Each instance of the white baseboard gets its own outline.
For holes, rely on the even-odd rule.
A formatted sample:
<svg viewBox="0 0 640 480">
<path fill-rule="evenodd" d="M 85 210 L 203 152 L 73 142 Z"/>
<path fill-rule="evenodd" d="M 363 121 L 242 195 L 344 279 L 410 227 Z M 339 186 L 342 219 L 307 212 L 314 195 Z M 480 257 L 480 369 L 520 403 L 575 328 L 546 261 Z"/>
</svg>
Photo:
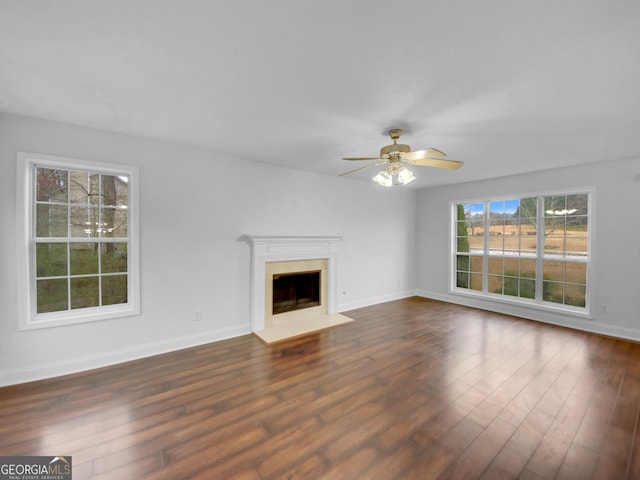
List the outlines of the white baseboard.
<svg viewBox="0 0 640 480">
<path fill-rule="evenodd" d="M 55 377 L 103 367 L 196 346 L 214 342 L 251 333 L 250 325 L 225 328 L 198 334 L 179 337 L 127 348 L 74 358 L 66 360 L 12 369 L 6 369 L 0 370 L 0 387 Z"/>
<path fill-rule="evenodd" d="M 525 306 L 505 304 L 488 300 L 466 297 L 458 295 L 445 294 L 423 290 L 419 290 L 416 294 L 422 297 L 504 314 L 578 330 L 598 334 L 634 341 L 640 341 L 640 330 L 605 324 L 592 318 L 580 318 L 565 314 L 532 309 Z"/>
<path fill-rule="evenodd" d="M 409 290 L 407 291 L 398 292 L 376 297 L 371 297 L 361 300 L 353 302 L 338 303 L 338 312 L 340 313 L 356 309 L 396 300 L 407 298 L 418 295 L 417 290 Z"/>
</svg>

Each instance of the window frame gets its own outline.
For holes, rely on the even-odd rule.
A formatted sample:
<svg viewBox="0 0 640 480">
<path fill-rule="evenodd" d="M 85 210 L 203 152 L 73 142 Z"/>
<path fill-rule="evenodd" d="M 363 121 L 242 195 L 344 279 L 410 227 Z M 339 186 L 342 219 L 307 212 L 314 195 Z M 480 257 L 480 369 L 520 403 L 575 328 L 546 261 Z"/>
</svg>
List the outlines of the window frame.
<svg viewBox="0 0 640 480">
<path fill-rule="evenodd" d="M 594 239 L 595 223 L 595 211 L 593 207 L 595 199 L 595 187 L 590 186 L 558 190 L 517 193 L 509 195 L 497 195 L 450 201 L 450 257 L 449 280 L 449 293 L 472 297 L 514 305 L 524 306 L 550 312 L 568 314 L 579 317 L 592 318 L 592 312 L 594 284 L 596 279 L 595 268 L 595 243 Z M 537 233 L 536 238 L 538 247 L 535 254 L 536 270 L 536 298 L 529 298 L 495 293 L 488 291 L 488 282 L 489 272 L 488 264 L 491 254 L 488 248 L 489 234 L 488 229 L 484 229 L 482 254 L 476 255 L 482 259 L 482 290 L 474 290 L 457 286 L 457 240 L 457 204 L 476 204 L 480 203 L 485 205 L 484 220 L 489 221 L 486 205 L 495 202 L 554 196 L 577 195 L 586 194 L 588 210 L 587 249 L 586 260 L 582 262 L 586 264 L 585 306 L 581 307 L 547 301 L 542 298 L 543 290 L 543 267 L 545 259 L 544 242 L 544 229 L 539 228 L 541 221 L 544 228 L 544 206 L 538 201 L 537 206 L 536 229 Z"/>
<path fill-rule="evenodd" d="M 45 154 L 25 152 L 18 152 L 17 187 L 18 303 L 19 325 L 20 330 L 30 330 L 91 322 L 140 315 L 140 285 L 139 240 L 139 171 L 137 167 Z M 34 254 L 35 234 L 35 215 L 36 205 L 34 188 L 35 184 L 34 178 L 36 166 L 41 167 L 85 171 L 109 175 L 125 175 L 129 178 L 127 214 L 128 218 L 127 277 L 127 303 L 65 310 L 53 312 L 37 313 L 36 304 L 36 270 Z"/>
</svg>

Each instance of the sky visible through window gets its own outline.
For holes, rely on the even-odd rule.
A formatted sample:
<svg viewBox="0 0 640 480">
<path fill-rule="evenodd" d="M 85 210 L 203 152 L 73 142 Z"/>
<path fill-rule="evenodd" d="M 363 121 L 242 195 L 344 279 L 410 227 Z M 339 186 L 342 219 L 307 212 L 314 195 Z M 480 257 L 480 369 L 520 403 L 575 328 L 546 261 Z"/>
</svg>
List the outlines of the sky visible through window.
<svg viewBox="0 0 640 480">
<path fill-rule="evenodd" d="M 514 214 L 517 210 L 520 204 L 520 199 L 511 199 L 513 200 L 497 201 L 491 202 L 489 205 L 489 209 L 490 213 L 510 214 Z M 484 203 L 471 203 L 469 204 L 465 204 L 465 213 L 472 215 L 480 215 L 484 214 Z"/>
<path fill-rule="evenodd" d="M 489 210 L 493 213 L 497 213 L 514 214 L 519 206 L 521 200 L 517 199 L 515 200 L 511 200 L 492 202 L 490 204 Z"/>
</svg>

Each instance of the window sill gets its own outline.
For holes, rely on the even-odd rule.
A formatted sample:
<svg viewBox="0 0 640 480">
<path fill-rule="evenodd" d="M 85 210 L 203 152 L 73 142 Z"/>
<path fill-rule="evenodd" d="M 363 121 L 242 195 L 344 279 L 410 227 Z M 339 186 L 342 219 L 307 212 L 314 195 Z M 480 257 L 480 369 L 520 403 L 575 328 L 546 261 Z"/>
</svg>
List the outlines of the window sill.
<svg viewBox="0 0 640 480">
<path fill-rule="evenodd" d="M 65 312 L 55 312 L 39 315 L 34 318 L 29 318 L 22 322 L 21 321 L 20 330 L 33 330 L 86 323 L 140 315 L 140 309 L 134 305 L 124 305 L 113 307 L 99 307 L 82 309 L 75 312 L 63 311 Z"/>
<path fill-rule="evenodd" d="M 566 315 L 581 319 L 591 320 L 593 317 L 588 308 L 573 307 L 549 303 L 539 303 L 532 300 L 516 298 L 506 298 L 502 296 L 480 293 L 475 293 L 471 291 L 456 289 L 450 289 L 449 293 L 457 296 L 476 299 L 485 302 L 512 306 L 520 308 L 532 309 L 537 311 L 555 314 Z"/>
</svg>

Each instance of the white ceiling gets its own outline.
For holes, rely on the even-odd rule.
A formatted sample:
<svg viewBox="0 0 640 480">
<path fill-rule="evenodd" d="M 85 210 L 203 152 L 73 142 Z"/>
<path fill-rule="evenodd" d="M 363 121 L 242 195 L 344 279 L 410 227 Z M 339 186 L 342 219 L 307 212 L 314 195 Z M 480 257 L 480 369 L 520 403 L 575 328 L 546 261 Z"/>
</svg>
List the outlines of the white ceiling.
<svg viewBox="0 0 640 480">
<path fill-rule="evenodd" d="M 416 167 L 417 187 L 440 185 L 585 163 L 640 156 L 640 3 L 636 0 L 474 0 L 269 0 L 0 0 L 0 111 L 32 116 L 139 136 L 162 139 L 265 162 L 336 176 L 357 166 L 340 159 L 344 156 L 377 155 L 380 146 L 390 143 L 385 131 L 394 126 L 406 129 L 402 140 L 414 149 L 437 148 L 466 164 L 458 171 Z M 347 177 L 370 181 L 375 168 Z"/>
</svg>

